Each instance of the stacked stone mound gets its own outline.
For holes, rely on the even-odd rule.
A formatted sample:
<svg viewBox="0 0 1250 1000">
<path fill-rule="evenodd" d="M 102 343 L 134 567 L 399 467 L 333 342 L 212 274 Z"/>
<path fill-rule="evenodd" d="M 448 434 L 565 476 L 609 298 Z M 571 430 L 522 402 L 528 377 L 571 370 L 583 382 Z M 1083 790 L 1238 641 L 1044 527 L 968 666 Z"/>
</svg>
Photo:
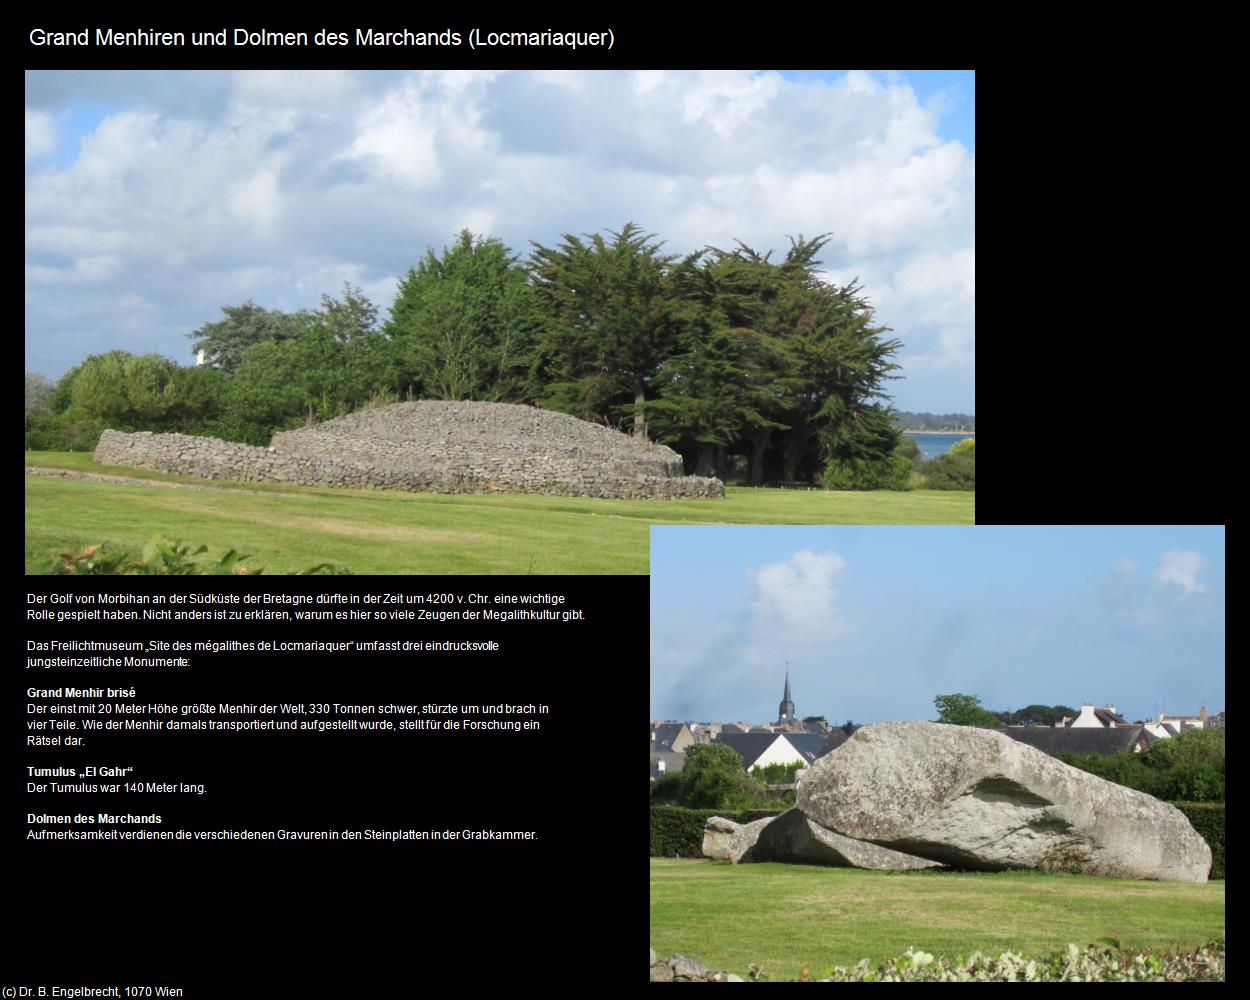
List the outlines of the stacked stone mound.
<svg viewBox="0 0 1250 1000">
<path fill-rule="evenodd" d="M 268 449 L 185 435 L 104 431 L 94 456 L 96 461 L 208 478 L 449 493 L 514 492 L 617 498 L 723 497 L 725 488 L 719 479 L 683 476 L 681 457 L 674 451 L 568 415 L 511 404 L 471 402 L 418 401 L 359 412 L 308 428 L 275 434 Z"/>
</svg>

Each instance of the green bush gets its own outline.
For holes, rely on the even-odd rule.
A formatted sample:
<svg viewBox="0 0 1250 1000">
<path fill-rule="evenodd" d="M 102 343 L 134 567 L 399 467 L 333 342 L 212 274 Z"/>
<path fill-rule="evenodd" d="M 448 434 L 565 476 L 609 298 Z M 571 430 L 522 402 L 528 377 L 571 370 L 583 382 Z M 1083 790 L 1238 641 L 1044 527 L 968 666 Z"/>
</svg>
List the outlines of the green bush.
<svg viewBox="0 0 1250 1000">
<path fill-rule="evenodd" d="M 911 488 L 913 466 L 911 460 L 905 456 L 895 453 L 880 459 L 856 458 L 830 458 L 825 465 L 821 482 L 825 488 L 835 490 L 907 490 Z"/>
<path fill-rule="evenodd" d="M 258 575 L 264 572 L 264 566 L 244 566 L 243 562 L 250 557 L 232 549 L 218 559 L 197 560 L 199 556 L 207 552 L 207 547 L 202 545 L 194 550 L 182 542 L 153 541 L 145 547 L 142 557 L 138 558 L 123 550 L 110 550 L 107 543 L 88 546 L 76 553 L 62 553 L 55 559 L 36 567 L 32 572 L 41 575 Z M 350 570 L 327 563 L 307 568 L 296 575 L 351 575 Z"/>
<path fill-rule="evenodd" d="M 1181 765 L 1200 764 L 1209 764 L 1223 772 L 1225 761 L 1225 730 L 1221 728 L 1194 728 L 1184 730 L 1174 737 L 1158 740 L 1142 757 L 1149 766 L 1161 770 Z"/>
<path fill-rule="evenodd" d="M 687 750 L 684 769 L 679 773 L 664 778 L 652 784 L 651 797 L 653 801 L 671 801 L 688 808 L 743 809 L 759 806 L 765 793 L 763 789 L 744 772 L 742 758 L 728 746 L 714 743 L 692 746 Z"/>
<path fill-rule="evenodd" d="M 694 809 L 671 806 L 650 806 L 650 857 L 702 857 L 702 843 L 705 823 L 709 817 L 718 816 L 740 823 L 778 816 L 784 809 L 752 809 L 733 811 L 710 809 Z"/>
<path fill-rule="evenodd" d="M 1225 778 L 1222 772 L 1208 763 L 1179 765 L 1165 772 L 1163 778 L 1163 798 L 1189 802 L 1223 802 L 1225 798 Z"/>
<path fill-rule="evenodd" d="M 1225 879 L 1224 857 L 1225 853 L 1225 804 L 1219 803 L 1172 802 L 1172 804 L 1184 814 L 1194 828 L 1206 841 L 1212 852 L 1212 864 L 1209 879 Z"/>
<path fill-rule="evenodd" d="M 923 469 L 929 488 L 943 490 L 973 490 L 975 486 L 975 459 L 974 438 L 958 443 L 948 452 L 925 463 Z"/>
<path fill-rule="evenodd" d="M 765 767 L 755 766 L 750 773 L 750 777 L 764 785 L 781 784 L 795 784 L 797 772 L 807 766 L 802 762 L 796 761 L 789 763 L 773 763 Z"/>
<path fill-rule="evenodd" d="M 1165 774 L 1147 766 L 1143 754 L 1126 753 L 1111 755 L 1065 753 L 1061 757 L 1063 762 L 1109 781 L 1158 797 L 1164 797 Z"/>
<path fill-rule="evenodd" d="M 1191 729 L 1169 738 L 1159 740 L 1144 754 L 1127 753 L 1110 756 L 1066 754 L 1062 756 L 1064 762 L 1110 781 L 1162 798 L 1196 802 L 1221 802 L 1225 795 L 1225 738 L 1223 729 Z"/>
<path fill-rule="evenodd" d="M 919 469 L 924 461 L 923 454 L 915 438 L 904 434 L 900 436 L 899 443 L 893 454 L 899 455 L 907 459 L 914 469 Z"/>
</svg>

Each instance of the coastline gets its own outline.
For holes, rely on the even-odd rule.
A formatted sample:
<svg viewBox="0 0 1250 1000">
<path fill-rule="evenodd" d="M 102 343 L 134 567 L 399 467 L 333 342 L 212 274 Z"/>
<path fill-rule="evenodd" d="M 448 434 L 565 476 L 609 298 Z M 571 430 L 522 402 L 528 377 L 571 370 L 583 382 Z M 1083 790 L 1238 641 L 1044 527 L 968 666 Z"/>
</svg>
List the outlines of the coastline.
<svg viewBox="0 0 1250 1000">
<path fill-rule="evenodd" d="M 974 431 L 967 432 L 959 431 L 939 431 L 921 430 L 903 429 L 901 433 L 921 435 L 961 435 L 969 437 L 976 436 Z"/>
</svg>

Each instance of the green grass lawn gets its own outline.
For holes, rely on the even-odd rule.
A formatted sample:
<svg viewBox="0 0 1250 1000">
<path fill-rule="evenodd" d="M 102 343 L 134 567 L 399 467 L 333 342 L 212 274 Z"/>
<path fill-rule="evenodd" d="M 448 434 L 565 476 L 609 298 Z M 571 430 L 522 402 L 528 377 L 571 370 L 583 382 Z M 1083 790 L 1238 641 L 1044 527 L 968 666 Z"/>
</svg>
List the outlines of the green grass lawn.
<svg viewBox="0 0 1250 1000">
<path fill-rule="evenodd" d="M 251 555 L 246 565 L 265 565 L 267 573 L 289 573 L 330 561 L 358 573 L 610 573 L 647 574 L 650 524 L 973 524 L 974 493 L 939 491 L 853 493 L 733 488 L 723 500 L 635 501 L 517 495 L 446 495 L 215 482 L 93 463 L 88 454 L 27 452 L 26 465 L 129 476 L 154 482 L 145 486 L 41 476 L 26 476 L 25 570 L 43 561 L 103 541 L 136 552 L 156 538 L 207 545 L 214 556 L 233 548 Z M 225 492 L 173 489 L 159 482 L 236 487 Z"/>
<path fill-rule="evenodd" d="M 746 975 L 754 962 L 773 980 L 796 980 L 805 965 L 816 975 L 829 965 L 852 966 L 864 957 L 878 962 L 914 947 L 951 958 L 977 950 L 996 954 L 1011 949 L 1035 956 L 1062 949 L 1070 942 L 1082 947 L 1103 938 L 1116 938 L 1122 947 L 1193 946 L 1224 934 L 1224 881 L 1197 884 L 1135 881 L 1026 872 L 990 873 L 923 872 L 889 873 L 773 863 L 739 865 L 702 859 L 651 859 L 650 944 L 660 956 L 685 953 L 710 968 Z"/>
</svg>

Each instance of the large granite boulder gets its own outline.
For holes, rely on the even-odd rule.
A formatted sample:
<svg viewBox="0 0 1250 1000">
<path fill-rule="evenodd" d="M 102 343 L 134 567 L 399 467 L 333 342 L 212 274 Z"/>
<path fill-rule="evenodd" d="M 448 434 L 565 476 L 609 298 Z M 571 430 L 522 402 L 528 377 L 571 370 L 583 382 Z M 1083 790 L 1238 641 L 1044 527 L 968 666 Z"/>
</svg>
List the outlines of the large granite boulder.
<svg viewBox="0 0 1250 1000">
<path fill-rule="evenodd" d="M 880 723 L 859 729 L 843 746 L 816 761 L 798 788 L 796 805 L 811 819 L 846 836 L 953 865 L 984 870 L 1049 867 L 1113 877 L 1205 882 L 1211 863 L 1210 849 L 1180 811 L 1146 794 L 1123 787 L 1066 765 L 1031 747 L 987 730 L 922 722 Z"/>
<path fill-rule="evenodd" d="M 722 860 L 730 860 L 736 864 L 754 844 L 761 831 L 774 820 L 771 816 L 744 825 L 715 815 L 706 821 L 702 850 L 705 857 Z"/>
<path fill-rule="evenodd" d="M 880 870 L 908 870 L 939 867 L 939 862 L 906 854 L 864 841 L 854 840 L 814 823 L 798 807 L 785 811 L 761 830 L 754 844 L 739 859 L 742 863 L 767 861 L 790 862 Z"/>
</svg>

